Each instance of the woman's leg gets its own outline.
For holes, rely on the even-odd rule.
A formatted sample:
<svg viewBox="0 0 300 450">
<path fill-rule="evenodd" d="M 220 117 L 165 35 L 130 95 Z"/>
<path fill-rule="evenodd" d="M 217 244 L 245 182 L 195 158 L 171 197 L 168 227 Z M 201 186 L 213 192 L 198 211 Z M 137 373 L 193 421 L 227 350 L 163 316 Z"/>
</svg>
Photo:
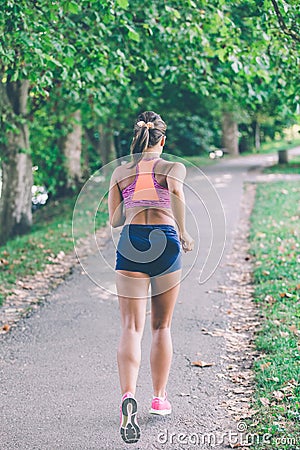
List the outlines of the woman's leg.
<svg viewBox="0 0 300 450">
<path fill-rule="evenodd" d="M 117 277 L 116 282 L 118 294 L 121 317 L 122 332 L 117 354 L 120 383 L 122 394 L 129 392 L 135 394 L 137 380 L 141 358 L 141 341 L 145 323 L 147 299 L 150 279 L 148 275 L 140 272 L 117 271 Z"/>
<path fill-rule="evenodd" d="M 177 271 L 160 277 L 155 278 L 151 280 L 152 288 L 151 318 L 152 332 L 152 340 L 150 360 L 154 397 L 164 397 L 172 359 L 173 349 L 170 328 L 174 309 L 180 286 L 181 269 Z"/>
</svg>

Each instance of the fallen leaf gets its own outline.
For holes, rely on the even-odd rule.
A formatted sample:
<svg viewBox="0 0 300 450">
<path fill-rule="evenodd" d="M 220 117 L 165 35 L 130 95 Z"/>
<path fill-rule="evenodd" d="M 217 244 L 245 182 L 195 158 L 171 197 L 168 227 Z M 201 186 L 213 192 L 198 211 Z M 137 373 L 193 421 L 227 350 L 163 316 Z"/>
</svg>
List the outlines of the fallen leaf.
<svg viewBox="0 0 300 450">
<path fill-rule="evenodd" d="M 266 302 L 270 304 L 276 303 L 276 299 L 271 295 L 266 295 L 265 299 L 265 303 Z"/>
<path fill-rule="evenodd" d="M 4 258 L 0 258 L 0 265 L 8 265 L 9 263 L 9 261 Z"/>
<path fill-rule="evenodd" d="M 279 401 L 283 400 L 284 396 L 284 393 L 280 391 L 273 391 L 272 395 L 274 395 L 272 396 L 276 398 L 275 399 Z"/>
<path fill-rule="evenodd" d="M 271 364 L 271 362 L 268 362 L 261 364 L 260 367 L 263 371 L 264 370 L 270 366 Z"/>
<path fill-rule="evenodd" d="M 280 331 L 279 332 L 280 336 L 283 337 L 288 337 L 289 335 L 289 333 L 288 332 Z"/>
<path fill-rule="evenodd" d="M 298 384 L 298 381 L 293 378 L 289 380 L 284 383 L 285 384 L 290 384 L 296 386 L 298 386 L 299 382 Z"/>
<path fill-rule="evenodd" d="M 269 406 L 270 402 L 268 398 L 262 398 L 258 399 L 260 400 L 263 406 Z"/>
<path fill-rule="evenodd" d="M 191 363 L 192 366 L 201 367 L 206 367 L 213 366 L 216 364 L 213 362 L 211 363 L 202 361 L 200 360 L 196 361 L 195 361 Z"/>
<path fill-rule="evenodd" d="M 289 325 L 289 330 L 295 334 L 297 336 L 299 335 L 299 331 L 296 326 L 297 325 L 291 325 L 290 327 Z"/>
<path fill-rule="evenodd" d="M 264 270 L 263 269 L 262 274 L 266 276 L 270 275 L 270 272 L 266 270 Z"/>
<path fill-rule="evenodd" d="M 11 326 L 8 324 L 4 324 L 2 327 L 3 331 L 8 332 L 10 330 Z"/>
<path fill-rule="evenodd" d="M 256 235 L 257 237 L 261 238 L 265 238 L 266 236 L 266 234 L 261 232 L 257 232 Z"/>
</svg>

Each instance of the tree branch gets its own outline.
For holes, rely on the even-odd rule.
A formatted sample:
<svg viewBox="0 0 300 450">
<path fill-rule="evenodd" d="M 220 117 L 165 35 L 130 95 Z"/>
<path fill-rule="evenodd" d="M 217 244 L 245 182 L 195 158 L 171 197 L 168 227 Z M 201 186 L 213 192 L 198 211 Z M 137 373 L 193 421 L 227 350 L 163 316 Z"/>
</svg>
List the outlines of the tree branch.
<svg viewBox="0 0 300 450">
<path fill-rule="evenodd" d="M 280 27 L 285 34 L 289 36 L 293 39 L 298 42 L 300 42 L 300 36 L 293 30 L 287 27 L 284 21 L 284 19 L 279 9 L 279 7 L 276 1 L 277 0 L 271 0 L 272 3 L 277 17 L 278 18 L 278 22 Z"/>
</svg>

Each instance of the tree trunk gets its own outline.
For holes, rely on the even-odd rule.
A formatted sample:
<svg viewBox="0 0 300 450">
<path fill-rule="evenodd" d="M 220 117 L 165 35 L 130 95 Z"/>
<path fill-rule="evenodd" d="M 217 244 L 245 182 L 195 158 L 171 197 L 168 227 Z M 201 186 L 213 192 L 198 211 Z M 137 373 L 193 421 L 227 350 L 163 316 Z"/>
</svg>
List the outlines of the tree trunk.
<svg viewBox="0 0 300 450">
<path fill-rule="evenodd" d="M 85 129 L 86 135 L 90 143 L 94 149 L 99 155 L 101 159 L 101 163 L 103 168 L 104 174 L 106 173 L 106 166 L 109 162 L 114 160 L 117 156 L 116 155 L 116 151 L 114 135 L 112 123 L 105 124 L 107 125 L 102 124 L 98 125 L 97 133 L 95 133 L 95 130 L 87 128 Z"/>
<path fill-rule="evenodd" d="M 278 150 L 278 164 L 288 164 L 288 151 L 286 150 Z"/>
<path fill-rule="evenodd" d="M 228 112 L 224 112 L 222 119 L 222 143 L 223 147 L 227 150 L 229 154 L 235 155 L 239 155 L 238 144 L 238 125 L 234 119 L 232 113 Z"/>
<path fill-rule="evenodd" d="M 0 200 L 0 244 L 4 244 L 8 238 L 27 232 L 32 224 L 32 184 L 33 184 L 31 156 L 29 150 L 29 136 L 28 125 L 25 119 L 28 96 L 29 84 L 30 83 L 26 80 L 2 84 L 0 84 L 0 106 L 2 115 L 6 115 L 6 122 L 10 127 L 1 131 L 5 134 L 5 142 L 1 144 L 2 178 L 2 190 Z"/>
<path fill-rule="evenodd" d="M 260 125 L 258 121 L 259 120 L 255 120 L 254 125 L 255 144 L 255 150 L 258 152 L 260 148 L 261 144 L 260 139 Z"/>
<path fill-rule="evenodd" d="M 63 143 L 63 151 L 65 158 L 65 168 L 67 177 L 66 182 L 66 190 L 76 190 L 80 184 L 82 180 L 81 156 L 82 148 L 82 135 L 81 114 L 80 110 L 78 110 L 71 115 L 73 120 L 72 125 L 73 127 L 71 132 L 64 138 Z"/>
<path fill-rule="evenodd" d="M 99 147 L 102 164 L 104 166 L 108 163 L 116 158 L 116 150 L 115 146 L 114 137 L 113 127 L 111 123 L 104 124 L 106 125 L 101 124 L 99 125 L 98 130 L 100 136 Z"/>
</svg>

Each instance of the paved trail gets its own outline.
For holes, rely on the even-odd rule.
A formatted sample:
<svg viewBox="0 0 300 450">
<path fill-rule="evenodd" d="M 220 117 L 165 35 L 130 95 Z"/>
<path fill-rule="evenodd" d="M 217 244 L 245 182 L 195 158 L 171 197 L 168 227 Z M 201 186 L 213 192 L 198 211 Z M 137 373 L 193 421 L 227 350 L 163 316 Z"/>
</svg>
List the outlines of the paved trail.
<svg viewBox="0 0 300 450">
<path fill-rule="evenodd" d="M 22 320 L 13 332 L 1 338 L 0 353 L 0 448 L 4 450 L 16 449 L 63 450 L 122 450 L 126 448 L 118 434 L 120 396 L 116 360 L 116 350 L 120 332 L 118 304 L 115 295 L 109 294 L 96 286 L 78 264 L 71 276 L 50 295 L 47 302 L 29 318 Z M 220 404 L 224 400 L 223 381 L 218 377 L 224 365 L 225 343 L 223 338 L 202 334 L 201 329 L 226 328 L 226 302 L 223 294 L 217 291 L 218 285 L 223 284 L 230 269 L 224 257 L 213 276 L 204 284 L 198 283 L 199 273 L 208 250 L 211 236 L 209 219 L 202 202 L 194 193 L 198 191 L 212 215 L 215 243 L 212 249 L 212 256 L 203 275 L 209 273 L 222 249 L 224 226 L 220 204 L 203 176 L 193 169 L 189 169 L 187 182 L 192 189 L 187 189 L 186 194 L 190 210 L 188 217 L 194 236 L 199 226 L 199 253 L 195 259 L 196 252 L 184 255 L 184 272 L 191 270 L 182 283 L 173 323 L 174 356 L 168 389 L 174 412 L 170 418 L 156 418 L 148 415 L 151 396 L 151 385 L 148 360 L 150 337 L 149 314 L 147 318 L 143 344 L 143 357 L 137 392 L 140 413 L 138 418 L 143 433 L 140 442 L 129 447 L 135 449 L 164 449 L 225 448 L 225 446 L 193 445 L 205 433 L 223 433 L 236 427 Z M 225 255 L 230 252 L 234 232 L 238 219 L 244 180 L 253 177 L 251 169 L 270 160 L 271 156 L 226 160 L 204 170 L 219 194 L 226 216 L 226 236 Z M 96 253 L 84 260 L 84 265 L 91 276 L 101 280 L 107 288 L 111 288 L 111 279 Z M 216 364 L 203 369 L 190 366 L 191 362 L 198 359 Z M 104 250 L 107 260 L 114 259 L 114 247 L 110 240 Z"/>
</svg>

